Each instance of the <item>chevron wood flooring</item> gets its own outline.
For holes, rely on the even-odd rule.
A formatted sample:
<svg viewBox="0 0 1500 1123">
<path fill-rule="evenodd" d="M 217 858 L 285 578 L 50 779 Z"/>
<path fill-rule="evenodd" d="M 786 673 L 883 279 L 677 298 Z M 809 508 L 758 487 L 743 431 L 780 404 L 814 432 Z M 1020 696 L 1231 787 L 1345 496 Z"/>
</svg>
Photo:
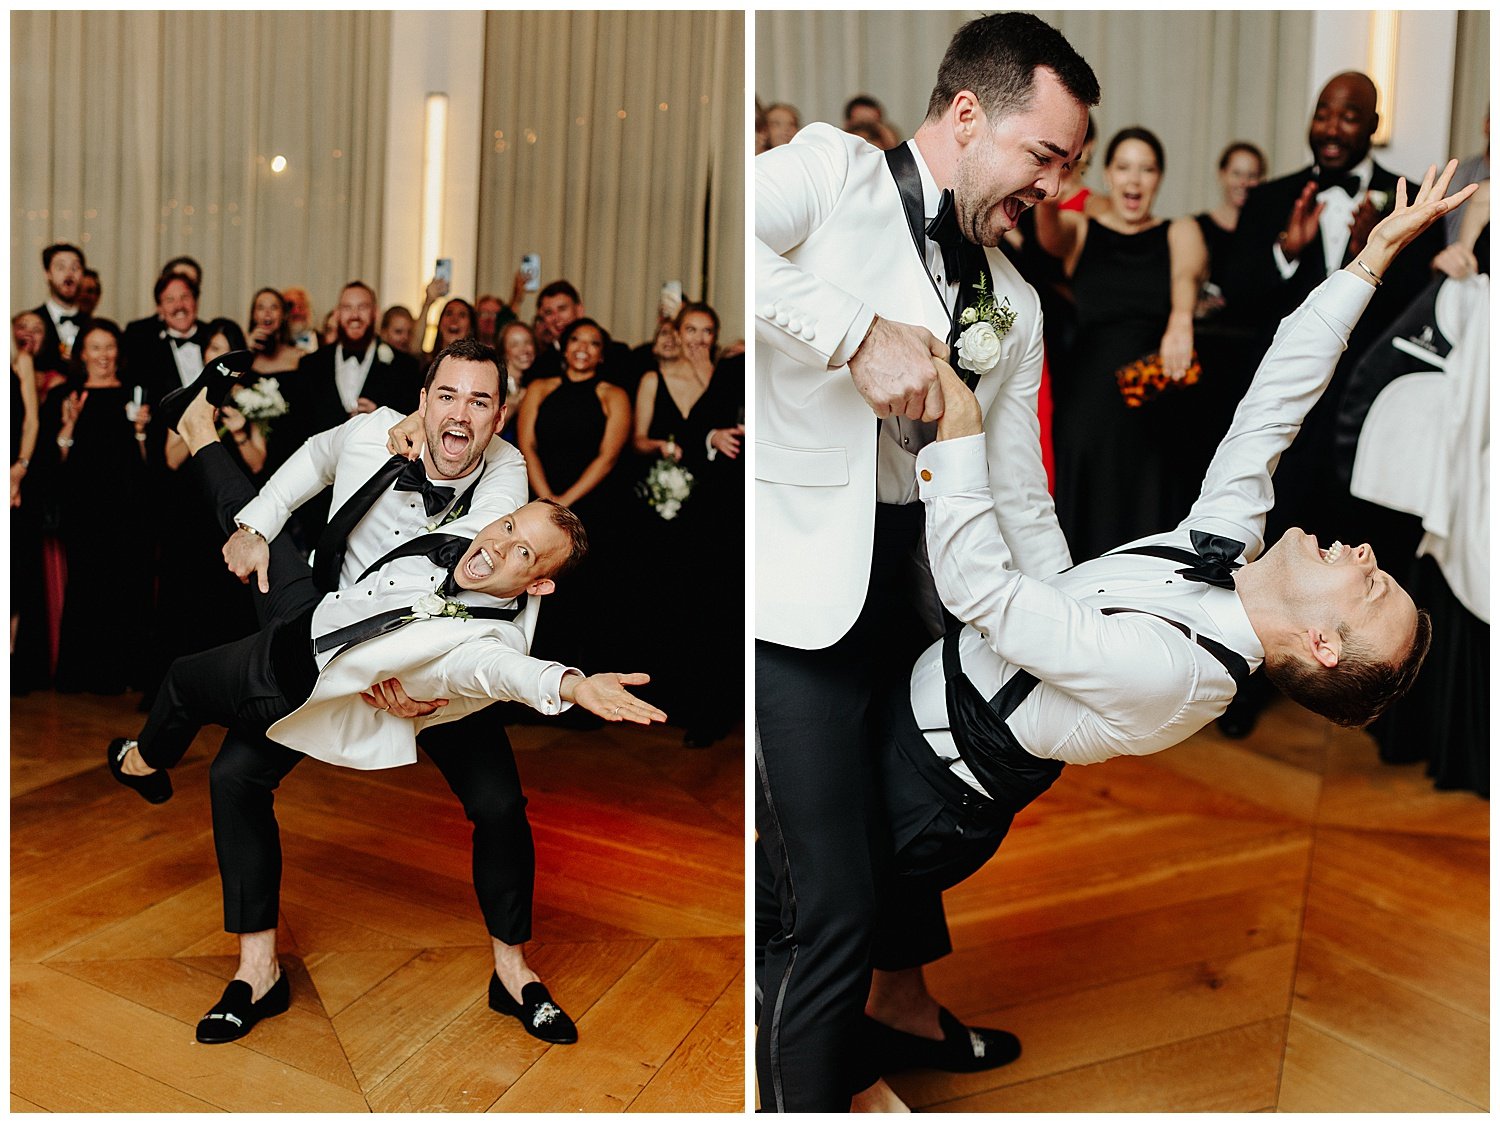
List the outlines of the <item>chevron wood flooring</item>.
<svg viewBox="0 0 1500 1123">
<path fill-rule="evenodd" d="M 279 942 L 292 987 L 293 1007 L 232 1046 L 199 1047 L 191 1029 L 233 974 L 235 942 L 223 932 L 207 799 L 207 768 L 218 738 L 206 732 L 174 775 L 175 798 L 153 808 L 109 780 L 100 758 L 107 739 L 139 728 L 134 695 L 115 699 L 41 694 L 11 700 L 11 1108 L 15 1111 L 739 1111 L 744 1101 L 743 845 L 743 739 L 739 734 L 708 750 L 684 749 L 678 731 L 613 728 L 583 734 L 552 725 L 519 726 L 512 732 L 539 854 L 534 934 L 527 956 L 580 1027 L 578 1045 L 550 1048 L 487 1009 L 490 949 L 470 883 L 469 824 L 431 764 L 365 774 L 304 761 L 277 794 L 285 863 Z"/>
<path fill-rule="evenodd" d="M 1276 703 L 1245 742 L 1227 741 L 1211 727 L 1183 745 L 1155 756 L 1067 770 L 1049 793 L 1018 820 L 995 860 L 945 897 L 956 951 L 927 971 L 931 988 L 962 1020 L 1016 1031 L 1025 1049 L 1018 1062 L 990 1074 L 899 1074 L 890 1083 L 917 1111 L 1112 1111 L 1475 1112 L 1489 1107 L 1489 804 L 1469 793 L 1435 792 L 1419 766 L 1383 766 L 1368 736 L 1330 726 L 1284 701 Z"/>
</svg>

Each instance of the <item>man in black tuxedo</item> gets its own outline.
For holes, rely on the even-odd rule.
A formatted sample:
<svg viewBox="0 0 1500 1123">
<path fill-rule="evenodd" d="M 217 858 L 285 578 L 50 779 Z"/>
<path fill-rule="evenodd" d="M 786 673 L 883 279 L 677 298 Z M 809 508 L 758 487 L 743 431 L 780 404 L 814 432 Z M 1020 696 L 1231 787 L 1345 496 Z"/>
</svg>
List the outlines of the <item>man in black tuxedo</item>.
<svg viewBox="0 0 1500 1123">
<path fill-rule="evenodd" d="M 149 351 L 166 328 L 159 311 L 129 323 L 123 328 L 122 353 L 126 358 Z M 172 274 L 180 274 L 189 278 L 196 291 L 201 292 L 202 269 L 192 257 L 180 256 L 171 259 L 163 265 L 159 273 L 159 278 Z"/>
<path fill-rule="evenodd" d="M 63 370 L 84 318 L 77 303 L 85 266 L 83 251 L 71 244 L 57 243 L 47 247 L 41 252 L 48 293 L 47 299 L 33 311 L 43 320 L 44 340 L 34 360 L 37 370 Z"/>
<path fill-rule="evenodd" d="M 123 342 L 126 362 L 124 373 L 127 381 L 142 385 L 147 402 L 155 408 L 167 393 L 192 383 L 202 369 L 207 326 L 197 317 L 199 282 L 187 272 L 163 272 L 152 287 L 157 309 L 156 316 L 133 322 Z M 162 442 L 153 438 L 153 448 L 159 448 Z"/>
<path fill-rule="evenodd" d="M 1378 121 L 1376 88 L 1368 75 L 1346 71 L 1333 77 L 1319 94 L 1307 134 L 1314 165 L 1252 189 L 1246 201 L 1236 232 L 1224 296 L 1232 312 L 1258 331 L 1255 361 L 1265 352 L 1278 323 L 1331 274 L 1355 259 L 1374 225 L 1391 207 L 1398 176 L 1375 162 L 1369 152 Z M 1277 467 L 1277 502 L 1268 520 L 1268 540 L 1295 526 L 1332 538 L 1355 516 L 1380 554 L 1390 556 L 1391 543 L 1380 534 L 1378 513 L 1367 505 L 1356 510 L 1333 461 L 1335 420 L 1351 371 L 1385 327 L 1396 319 L 1430 281 L 1430 261 L 1444 247 L 1440 224 L 1426 230 L 1380 281 L 1369 310 L 1355 327 L 1327 391 L 1307 415 L 1300 433 Z M 1266 691 L 1259 675 L 1218 723 L 1229 736 L 1245 736 L 1252 728 Z"/>
<path fill-rule="evenodd" d="M 550 283 L 540 290 L 537 303 L 538 315 L 555 341 L 539 347 L 536 359 L 523 381 L 529 383 L 539 378 L 558 377 L 563 371 L 562 350 L 557 342 L 566 328 L 586 313 L 577 289 L 565 279 Z M 606 344 L 598 372 L 601 378 L 623 388 L 633 398 L 641 373 L 632 359 L 630 349 L 618 340 L 610 339 Z"/>
<path fill-rule="evenodd" d="M 337 308 L 338 338 L 333 346 L 324 347 L 302 359 L 294 376 L 283 380 L 282 388 L 291 408 L 289 416 L 299 433 L 310 435 L 335 427 L 352 416 L 385 405 L 407 415 L 416 410 L 423 380 L 415 359 L 378 340 L 375 330 L 377 303 L 373 288 L 355 279 L 343 288 Z"/>
</svg>

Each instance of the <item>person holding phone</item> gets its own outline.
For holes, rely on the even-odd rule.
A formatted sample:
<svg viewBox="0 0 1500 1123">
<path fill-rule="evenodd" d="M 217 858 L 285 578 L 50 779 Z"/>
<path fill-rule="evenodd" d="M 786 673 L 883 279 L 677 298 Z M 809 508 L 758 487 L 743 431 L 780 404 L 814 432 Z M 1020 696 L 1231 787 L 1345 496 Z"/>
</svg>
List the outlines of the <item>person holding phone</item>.
<svg viewBox="0 0 1500 1123">
<path fill-rule="evenodd" d="M 276 375 L 296 370 L 303 353 L 293 342 L 289 318 L 289 305 L 282 293 L 272 287 L 263 287 L 254 295 L 247 325 L 247 340 L 250 349 L 255 352 L 254 371 L 264 375 Z"/>
</svg>

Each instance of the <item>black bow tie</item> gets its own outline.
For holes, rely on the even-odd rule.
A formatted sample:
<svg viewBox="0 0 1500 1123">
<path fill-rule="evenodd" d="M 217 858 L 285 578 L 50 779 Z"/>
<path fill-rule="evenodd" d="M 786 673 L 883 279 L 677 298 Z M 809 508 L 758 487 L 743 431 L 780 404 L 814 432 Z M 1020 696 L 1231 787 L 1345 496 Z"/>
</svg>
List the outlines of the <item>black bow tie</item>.
<svg viewBox="0 0 1500 1123">
<path fill-rule="evenodd" d="M 455 488 L 433 484 L 427 477 L 423 461 L 420 459 L 408 461 L 394 483 L 394 490 L 401 491 L 420 492 L 422 496 L 426 515 L 431 518 L 444 508 L 452 499 L 455 493 Z"/>
<path fill-rule="evenodd" d="M 427 552 L 426 556 L 434 563 L 448 571 L 439 591 L 445 596 L 456 596 L 460 590 L 456 582 L 454 569 L 472 544 L 472 540 L 455 536 L 445 536 L 447 540 Z M 452 489 L 441 488 L 437 490 L 445 490 L 451 493 Z M 429 515 L 433 513 L 430 509 Z"/>
<path fill-rule="evenodd" d="M 179 349 L 184 346 L 196 342 L 192 336 L 184 337 L 169 335 L 167 336 L 174 350 Z"/>
<path fill-rule="evenodd" d="M 64 324 L 70 323 L 76 325 L 81 324 L 83 318 L 81 313 L 76 313 L 65 314 L 58 317 L 58 324 Z"/>
<path fill-rule="evenodd" d="M 354 346 L 346 342 L 340 343 L 344 359 L 362 362 L 369 349 L 370 341 L 366 339 L 363 344 Z"/>
<path fill-rule="evenodd" d="M 945 273 L 945 282 L 956 282 L 959 278 L 959 251 L 963 238 L 959 227 L 952 189 L 943 189 L 937 212 L 925 229 L 927 237 L 941 247 Z"/>
<path fill-rule="evenodd" d="M 1319 168 L 1317 180 L 1317 189 L 1318 193 L 1333 187 L 1342 188 L 1352 200 L 1361 190 L 1361 181 L 1358 175 L 1335 170 Z"/>
<path fill-rule="evenodd" d="M 1236 560 L 1244 550 L 1244 543 L 1231 539 L 1194 530 L 1190 534 L 1192 545 L 1200 560 L 1196 565 L 1176 572 L 1190 581 L 1196 581 L 1231 590 L 1235 588 L 1233 572 L 1241 566 Z"/>
</svg>

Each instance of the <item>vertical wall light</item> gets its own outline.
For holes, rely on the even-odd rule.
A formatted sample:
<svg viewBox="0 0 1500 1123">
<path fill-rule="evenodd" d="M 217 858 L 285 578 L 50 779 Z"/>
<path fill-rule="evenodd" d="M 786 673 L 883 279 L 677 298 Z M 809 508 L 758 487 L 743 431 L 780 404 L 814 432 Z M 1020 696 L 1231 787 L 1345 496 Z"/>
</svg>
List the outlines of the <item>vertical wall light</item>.
<svg viewBox="0 0 1500 1123">
<path fill-rule="evenodd" d="M 443 244 L 443 227 L 448 97 L 445 93 L 429 92 L 425 99 L 424 137 L 422 175 L 422 206 L 421 217 L 419 277 L 428 278 Z M 436 320 L 439 313 L 436 306 L 430 310 L 427 323 L 418 325 L 422 348 L 431 350 L 436 334 Z"/>
<path fill-rule="evenodd" d="M 1371 11 L 1368 58 L 1368 73 L 1377 88 L 1378 100 L 1379 125 L 1372 138 L 1374 146 L 1390 145 L 1393 133 L 1399 12 L 1392 11 Z"/>
</svg>

